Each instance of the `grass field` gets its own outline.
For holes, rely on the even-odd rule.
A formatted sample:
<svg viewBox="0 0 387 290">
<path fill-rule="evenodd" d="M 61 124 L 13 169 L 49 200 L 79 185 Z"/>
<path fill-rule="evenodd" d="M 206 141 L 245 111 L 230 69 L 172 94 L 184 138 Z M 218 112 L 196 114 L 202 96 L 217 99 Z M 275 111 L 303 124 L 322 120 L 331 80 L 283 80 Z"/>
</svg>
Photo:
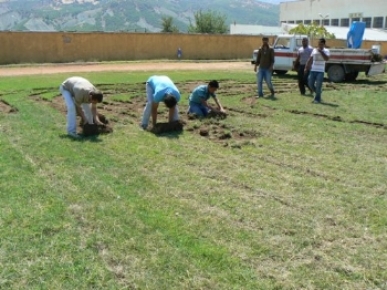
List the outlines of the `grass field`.
<svg viewBox="0 0 387 290">
<path fill-rule="evenodd" d="M 183 133 L 159 136 L 140 130 L 138 124 L 145 100 L 144 83 L 150 72 L 122 73 L 106 72 L 83 74 L 106 93 L 106 101 L 100 108 L 113 122 L 114 134 L 74 141 L 65 136 L 65 118 L 57 87 L 69 74 L 4 78 L 0 79 L 0 265 L 0 289 L 387 289 L 387 216 L 386 212 L 387 142 L 386 98 L 387 76 L 360 79 L 356 84 L 337 84 L 333 87 L 325 87 L 323 94 L 324 105 L 311 104 L 312 98 L 298 95 L 295 76 L 273 77 L 278 99 L 253 99 L 256 94 L 254 74 L 250 72 L 221 71 L 195 72 L 166 72 L 177 84 L 183 94 L 181 112 L 186 111 L 188 94 L 193 87 L 211 79 L 218 79 L 221 85 L 218 96 L 231 115 L 225 120 L 189 120 Z M 199 136 L 199 130 L 208 129 L 209 137 Z M 159 121 L 167 118 L 165 110 Z"/>
</svg>

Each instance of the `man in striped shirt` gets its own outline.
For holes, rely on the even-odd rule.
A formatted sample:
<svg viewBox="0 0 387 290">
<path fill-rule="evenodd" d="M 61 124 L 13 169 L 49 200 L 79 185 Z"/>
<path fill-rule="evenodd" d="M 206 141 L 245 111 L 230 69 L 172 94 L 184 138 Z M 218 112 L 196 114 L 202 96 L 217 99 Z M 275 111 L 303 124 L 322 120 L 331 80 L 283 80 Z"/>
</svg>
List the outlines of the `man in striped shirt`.
<svg viewBox="0 0 387 290">
<path fill-rule="evenodd" d="M 329 59 L 330 51 L 324 47 L 326 42 L 324 38 L 320 38 L 318 43 L 318 47 L 313 50 L 311 55 L 305 67 L 305 72 L 310 71 L 308 81 L 309 87 L 315 94 L 314 98 L 313 103 L 321 103 L 322 86 L 324 77 L 325 68 L 325 64 Z"/>
</svg>

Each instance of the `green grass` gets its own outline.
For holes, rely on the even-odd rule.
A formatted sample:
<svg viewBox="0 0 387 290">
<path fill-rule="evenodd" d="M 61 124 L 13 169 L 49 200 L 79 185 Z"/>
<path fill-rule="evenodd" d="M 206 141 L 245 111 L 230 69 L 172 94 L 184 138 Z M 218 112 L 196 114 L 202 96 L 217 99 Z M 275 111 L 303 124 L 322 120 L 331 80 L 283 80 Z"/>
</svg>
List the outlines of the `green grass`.
<svg viewBox="0 0 387 290">
<path fill-rule="evenodd" d="M 278 100 L 260 99 L 251 105 L 249 99 L 256 94 L 253 72 L 167 72 L 183 92 L 182 111 L 186 108 L 190 86 L 212 79 L 220 79 L 221 87 L 218 94 L 223 105 L 230 109 L 231 116 L 218 122 L 210 121 L 189 121 L 188 127 L 198 128 L 204 124 L 214 131 L 225 125 L 226 132 L 254 132 L 255 137 L 223 140 L 202 137 L 195 131 L 172 136 L 156 136 L 138 129 L 137 122 L 121 122 L 118 117 L 112 135 L 74 141 L 65 137 L 65 116 L 48 105 L 58 94 L 58 86 L 68 75 L 25 76 L 0 79 L 0 98 L 17 108 L 19 112 L 8 114 L 0 113 L 0 289 L 387 289 L 386 177 L 387 173 L 385 95 L 387 77 L 383 75 L 368 79 L 362 78 L 358 84 L 337 84 L 336 89 L 324 88 L 323 99 L 329 105 L 312 105 L 310 97 L 299 96 L 295 76 L 274 77 Z M 124 102 L 139 96 L 145 97 L 144 84 L 150 72 L 102 72 L 83 75 L 109 94 L 107 99 Z M 33 94 L 47 100 L 41 103 L 28 96 Z M 377 124 L 363 124 L 358 121 Z"/>
</svg>

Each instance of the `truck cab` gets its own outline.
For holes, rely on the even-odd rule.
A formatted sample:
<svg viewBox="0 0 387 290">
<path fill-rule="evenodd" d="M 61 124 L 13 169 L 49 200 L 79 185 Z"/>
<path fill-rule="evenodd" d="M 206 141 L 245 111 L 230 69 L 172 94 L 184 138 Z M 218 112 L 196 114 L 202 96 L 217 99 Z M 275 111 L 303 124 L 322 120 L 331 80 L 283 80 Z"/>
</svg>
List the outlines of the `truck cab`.
<svg viewBox="0 0 387 290">
<path fill-rule="evenodd" d="M 275 54 L 274 72 L 278 74 L 285 74 L 293 65 L 293 60 L 297 57 L 297 53 L 298 49 L 302 46 L 302 38 L 307 37 L 306 35 L 279 35 L 276 39 L 273 46 Z M 251 62 L 253 64 L 255 64 L 256 58 L 259 50 L 254 50 L 253 55 Z"/>
</svg>

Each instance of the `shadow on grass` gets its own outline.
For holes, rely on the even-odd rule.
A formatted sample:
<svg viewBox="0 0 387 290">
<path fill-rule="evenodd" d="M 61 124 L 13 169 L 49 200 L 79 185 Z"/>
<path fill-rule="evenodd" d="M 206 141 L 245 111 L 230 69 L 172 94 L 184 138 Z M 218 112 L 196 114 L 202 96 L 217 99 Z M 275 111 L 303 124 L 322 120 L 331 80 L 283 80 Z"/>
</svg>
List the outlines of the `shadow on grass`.
<svg viewBox="0 0 387 290">
<path fill-rule="evenodd" d="M 155 135 L 156 137 L 160 137 L 172 139 L 178 139 L 179 137 L 183 132 L 183 130 L 179 131 L 174 131 L 162 133 L 157 133 L 149 131 L 151 133 Z"/>
<path fill-rule="evenodd" d="M 339 105 L 337 104 L 329 103 L 325 102 L 321 102 L 320 105 L 328 106 L 333 107 L 339 107 Z"/>
<path fill-rule="evenodd" d="M 66 134 L 61 134 L 59 137 L 62 139 L 68 139 L 75 142 L 90 142 L 97 143 L 102 142 L 98 135 L 91 136 L 85 137 L 81 135 L 80 136 L 79 138 L 75 138 L 70 136 Z"/>
</svg>

